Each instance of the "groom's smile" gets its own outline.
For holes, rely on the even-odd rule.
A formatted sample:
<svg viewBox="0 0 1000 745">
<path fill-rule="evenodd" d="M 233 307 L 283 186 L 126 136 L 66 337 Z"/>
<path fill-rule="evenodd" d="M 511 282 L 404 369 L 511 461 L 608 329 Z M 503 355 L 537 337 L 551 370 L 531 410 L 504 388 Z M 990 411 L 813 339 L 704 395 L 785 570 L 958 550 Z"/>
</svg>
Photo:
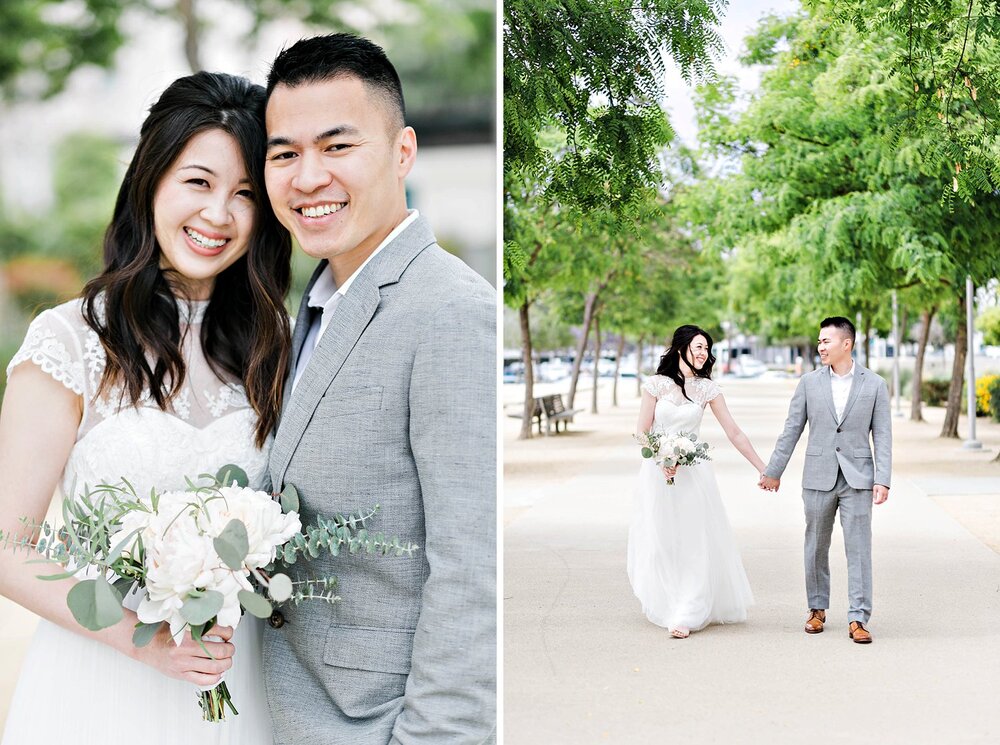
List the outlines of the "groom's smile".
<svg viewBox="0 0 1000 745">
<path fill-rule="evenodd" d="M 290 86 L 279 83 L 271 93 L 266 112 L 268 139 L 265 172 L 268 195 L 277 218 L 291 232 L 305 253 L 315 258 L 330 260 L 335 277 L 347 278 L 407 215 L 404 180 L 413 164 L 417 145 L 411 128 L 401 127 L 384 101 L 359 78 L 343 74 L 333 79 Z"/>
</svg>

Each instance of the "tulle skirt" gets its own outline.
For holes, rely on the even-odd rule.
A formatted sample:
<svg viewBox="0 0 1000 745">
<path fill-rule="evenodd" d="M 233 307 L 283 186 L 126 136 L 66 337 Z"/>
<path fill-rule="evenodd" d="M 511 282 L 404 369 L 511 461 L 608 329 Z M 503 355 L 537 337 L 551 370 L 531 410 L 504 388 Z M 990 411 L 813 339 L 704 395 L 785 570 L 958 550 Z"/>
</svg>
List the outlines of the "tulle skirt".
<svg viewBox="0 0 1000 745">
<path fill-rule="evenodd" d="M 263 685 L 261 661 L 262 622 L 247 614 L 237 627 L 233 640 L 237 648 L 233 666 L 225 675 L 238 716 L 227 710 L 226 721 L 217 723 L 204 722 L 197 701 L 197 688 L 189 683 L 169 677 L 102 644 L 41 619 L 26 654 L 6 722 L 2 745 L 27 745 L 38 742 L 89 745 L 273 745 L 273 736 Z"/>
<path fill-rule="evenodd" d="M 748 607 L 753 604 L 753 597 L 720 495 L 712 466 L 705 462 L 678 469 L 674 486 L 668 485 L 662 471 L 650 460 L 644 460 L 640 467 L 628 543 L 627 569 L 630 582 L 647 618 L 656 625 L 671 629 L 682 627 L 697 631 L 713 623 L 734 623 L 746 621 Z"/>
</svg>

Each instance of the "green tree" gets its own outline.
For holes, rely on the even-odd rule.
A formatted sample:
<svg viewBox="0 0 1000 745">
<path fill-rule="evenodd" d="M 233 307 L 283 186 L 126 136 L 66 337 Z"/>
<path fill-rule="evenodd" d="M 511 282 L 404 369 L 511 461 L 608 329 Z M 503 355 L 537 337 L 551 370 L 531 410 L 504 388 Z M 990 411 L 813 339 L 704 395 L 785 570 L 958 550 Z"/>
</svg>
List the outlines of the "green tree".
<svg viewBox="0 0 1000 745">
<path fill-rule="evenodd" d="M 723 88 L 700 102 L 713 126 L 707 130 L 709 152 L 739 159 L 740 168 L 705 192 L 702 229 L 734 247 L 734 277 L 749 290 L 745 308 L 774 335 L 813 333 L 820 318 L 832 311 L 862 317 L 862 327 L 887 328 L 887 291 L 917 286 L 951 288 L 952 303 L 964 302 L 965 275 L 981 283 L 1000 270 L 1000 255 L 981 246 L 997 246 L 1000 202 L 992 193 L 970 201 L 941 202 L 940 181 L 954 167 L 943 150 L 932 147 L 926 130 L 903 131 L 899 125 L 908 100 L 907 84 L 891 68 L 895 39 L 861 33 L 849 25 L 833 23 L 825 5 L 815 3 L 812 12 L 781 23 L 769 18 L 749 41 L 747 62 L 770 62 L 759 93 L 744 114 L 735 114 Z M 965 334 L 958 328 L 956 364 L 943 436 L 957 436 Z"/>
<path fill-rule="evenodd" d="M 976 328 L 984 334 L 984 343 L 988 345 L 995 346 L 1000 345 L 1000 307 L 994 306 L 985 309 L 981 311 L 976 320 Z"/>
</svg>

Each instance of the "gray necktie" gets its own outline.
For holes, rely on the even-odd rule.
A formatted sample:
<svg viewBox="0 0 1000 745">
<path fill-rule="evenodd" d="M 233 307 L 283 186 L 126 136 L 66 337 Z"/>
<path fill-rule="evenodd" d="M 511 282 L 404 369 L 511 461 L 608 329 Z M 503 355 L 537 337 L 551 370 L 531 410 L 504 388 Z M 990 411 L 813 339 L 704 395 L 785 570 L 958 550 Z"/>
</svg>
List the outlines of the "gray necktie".
<svg viewBox="0 0 1000 745">
<path fill-rule="evenodd" d="M 323 308 L 310 306 L 309 311 L 309 329 L 305 338 L 297 360 L 292 389 L 294 390 L 305 370 L 315 348 L 322 324 Z"/>
</svg>

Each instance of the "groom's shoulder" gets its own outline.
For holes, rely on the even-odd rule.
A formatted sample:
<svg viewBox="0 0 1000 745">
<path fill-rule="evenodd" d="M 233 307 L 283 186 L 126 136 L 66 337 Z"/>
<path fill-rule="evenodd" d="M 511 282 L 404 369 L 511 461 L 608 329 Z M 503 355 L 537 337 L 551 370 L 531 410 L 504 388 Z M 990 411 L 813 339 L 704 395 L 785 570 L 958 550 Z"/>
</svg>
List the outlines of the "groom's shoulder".
<svg viewBox="0 0 1000 745">
<path fill-rule="evenodd" d="M 464 300 L 475 302 L 496 303 L 496 292 L 490 283 L 459 258 L 447 251 L 435 242 L 423 250 L 407 268 L 401 280 L 419 285 L 422 293 L 429 297 L 449 298 L 453 300 Z"/>
<path fill-rule="evenodd" d="M 825 372 L 825 367 L 819 367 L 809 372 L 805 373 L 801 376 L 800 380 L 804 382 L 812 382 L 821 379 Z"/>
</svg>

